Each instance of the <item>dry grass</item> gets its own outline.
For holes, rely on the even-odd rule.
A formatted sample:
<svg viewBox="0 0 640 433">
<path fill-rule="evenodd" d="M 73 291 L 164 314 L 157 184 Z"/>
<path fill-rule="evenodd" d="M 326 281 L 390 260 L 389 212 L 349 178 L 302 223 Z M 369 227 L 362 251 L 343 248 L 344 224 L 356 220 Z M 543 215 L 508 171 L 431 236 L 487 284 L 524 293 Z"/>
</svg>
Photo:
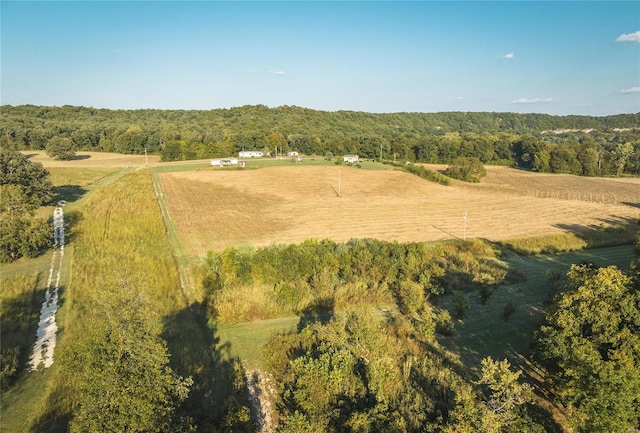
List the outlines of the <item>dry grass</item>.
<svg viewBox="0 0 640 433">
<path fill-rule="evenodd" d="M 171 215 L 187 253 L 198 255 L 209 249 L 220 250 L 230 245 L 249 243 L 259 246 L 274 243 L 297 243 L 309 238 L 328 238 L 338 241 L 366 237 L 394 241 L 436 241 L 463 236 L 463 213 L 467 211 L 467 237 L 495 240 L 559 233 L 574 229 L 627 221 L 640 215 L 640 179 L 608 179 L 532 173 L 504 167 L 488 167 L 488 174 L 479 185 L 455 181 L 449 186 L 442 186 L 399 171 L 368 171 L 342 167 L 277 167 L 242 171 L 212 170 L 161 174 L 160 178 L 167 197 Z M 341 177 L 341 198 L 336 195 L 339 170 Z"/>
<path fill-rule="evenodd" d="M 75 159 L 67 161 L 59 161 L 51 158 L 43 151 L 24 151 L 23 153 L 28 156 L 30 161 L 41 163 L 45 168 L 56 167 L 140 167 L 145 165 L 145 155 L 127 155 L 114 153 L 94 152 L 85 152 L 81 151 L 77 152 Z M 147 158 L 148 164 L 154 164 L 159 162 L 160 157 L 156 155 L 149 155 Z"/>
</svg>

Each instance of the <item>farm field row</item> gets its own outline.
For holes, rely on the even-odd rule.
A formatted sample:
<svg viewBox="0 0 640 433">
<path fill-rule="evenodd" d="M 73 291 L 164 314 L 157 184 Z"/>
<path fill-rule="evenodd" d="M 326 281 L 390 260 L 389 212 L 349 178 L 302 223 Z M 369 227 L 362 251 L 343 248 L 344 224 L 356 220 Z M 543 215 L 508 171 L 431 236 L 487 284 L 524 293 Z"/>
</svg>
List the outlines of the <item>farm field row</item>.
<svg viewBox="0 0 640 433">
<path fill-rule="evenodd" d="M 502 167 L 488 167 L 489 174 L 479 185 L 455 181 L 449 186 L 442 186 L 396 170 L 372 171 L 346 167 L 298 167 L 265 168 L 258 170 L 205 170 L 185 172 L 167 172 L 159 174 L 171 216 L 186 252 L 197 256 L 208 250 L 221 250 L 228 246 L 249 243 L 260 246 L 276 243 L 298 243 L 309 238 L 346 241 L 352 238 L 374 238 L 391 241 L 437 241 L 463 237 L 482 238 L 494 241 L 572 231 L 576 229 L 628 222 L 636 219 L 640 213 L 640 178 L 614 179 L 540 174 Z M 467 212 L 466 231 L 463 216 Z"/>
</svg>

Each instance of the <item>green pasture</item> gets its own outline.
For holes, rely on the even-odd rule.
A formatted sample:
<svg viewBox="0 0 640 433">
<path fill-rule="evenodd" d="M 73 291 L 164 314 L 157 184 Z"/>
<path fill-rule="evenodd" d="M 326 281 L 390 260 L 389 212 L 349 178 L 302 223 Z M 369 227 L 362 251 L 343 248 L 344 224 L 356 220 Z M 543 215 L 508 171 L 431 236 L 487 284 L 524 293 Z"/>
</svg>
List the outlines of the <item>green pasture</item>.
<svg viewBox="0 0 640 433">
<path fill-rule="evenodd" d="M 318 166 L 335 167 L 336 165 L 349 168 L 369 170 L 389 170 L 395 167 L 372 160 L 361 160 L 359 164 L 360 166 L 344 164 L 336 164 L 335 159 L 331 161 L 326 161 L 322 156 L 313 156 L 309 157 L 305 156 L 300 164 L 293 161 L 287 157 L 283 157 L 278 159 L 272 158 L 261 158 L 245 159 L 247 167 L 243 168 L 238 166 L 212 168 L 209 161 L 192 161 L 176 162 L 156 165 L 152 167 L 152 173 L 183 172 L 210 169 L 208 170 L 223 171 L 228 170 L 232 171 L 239 170 L 247 170 L 272 167 L 297 167 Z"/>
<path fill-rule="evenodd" d="M 218 325 L 214 330 L 220 345 L 229 356 L 236 356 L 240 358 L 248 369 L 259 367 L 263 367 L 262 347 L 268 342 L 272 335 L 291 330 L 295 330 L 301 318 L 295 316 L 287 317 L 256 321 L 230 325 Z"/>
</svg>

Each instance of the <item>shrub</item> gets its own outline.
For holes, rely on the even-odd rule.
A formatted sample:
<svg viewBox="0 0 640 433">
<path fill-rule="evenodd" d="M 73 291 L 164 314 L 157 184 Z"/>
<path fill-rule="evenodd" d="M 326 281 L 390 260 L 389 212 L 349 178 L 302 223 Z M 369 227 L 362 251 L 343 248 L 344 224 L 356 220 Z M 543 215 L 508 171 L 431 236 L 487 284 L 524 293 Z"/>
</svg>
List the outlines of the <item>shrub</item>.
<svg viewBox="0 0 640 433">
<path fill-rule="evenodd" d="M 502 317 L 502 318 L 505 322 L 509 320 L 510 316 L 515 312 L 515 308 L 511 300 L 505 306 L 503 310 Z"/>
<path fill-rule="evenodd" d="M 459 157 L 454 159 L 445 172 L 449 176 L 464 181 L 478 183 L 482 177 L 486 176 L 486 170 L 480 160 L 475 157 Z"/>
<path fill-rule="evenodd" d="M 463 320 L 470 305 L 468 298 L 464 294 L 459 291 L 455 291 L 453 294 L 453 306 L 455 318 L 458 320 Z"/>
<path fill-rule="evenodd" d="M 436 332 L 442 335 L 446 335 L 448 336 L 453 334 L 454 330 L 454 325 L 450 313 L 446 310 L 441 310 L 436 313 L 435 318 Z"/>
</svg>

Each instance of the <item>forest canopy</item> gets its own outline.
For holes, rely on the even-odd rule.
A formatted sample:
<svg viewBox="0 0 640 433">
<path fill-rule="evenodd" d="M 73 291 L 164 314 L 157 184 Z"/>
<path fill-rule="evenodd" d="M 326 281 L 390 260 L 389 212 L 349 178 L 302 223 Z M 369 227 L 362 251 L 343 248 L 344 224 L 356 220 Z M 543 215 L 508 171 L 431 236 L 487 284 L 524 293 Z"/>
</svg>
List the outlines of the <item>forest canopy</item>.
<svg viewBox="0 0 640 433">
<path fill-rule="evenodd" d="M 68 148 L 80 151 L 96 151 L 141 154 L 145 152 L 160 154 L 165 161 L 213 158 L 231 156 L 242 150 L 264 150 L 271 153 L 293 150 L 309 155 L 358 153 L 361 158 L 393 159 L 429 163 L 449 163 L 459 157 L 475 157 L 485 164 L 513 165 L 542 172 L 572 173 L 586 176 L 632 174 L 640 174 L 640 113 L 600 117 L 582 116 L 556 116 L 541 114 L 452 112 L 432 113 L 395 113 L 383 114 L 347 111 L 326 112 L 293 106 L 271 108 L 261 105 L 211 110 L 114 110 L 72 106 L 52 107 L 26 105 L 22 106 L 2 106 L 0 117 L 0 146 L 18 149 L 45 149 L 63 139 Z"/>
</svg>

